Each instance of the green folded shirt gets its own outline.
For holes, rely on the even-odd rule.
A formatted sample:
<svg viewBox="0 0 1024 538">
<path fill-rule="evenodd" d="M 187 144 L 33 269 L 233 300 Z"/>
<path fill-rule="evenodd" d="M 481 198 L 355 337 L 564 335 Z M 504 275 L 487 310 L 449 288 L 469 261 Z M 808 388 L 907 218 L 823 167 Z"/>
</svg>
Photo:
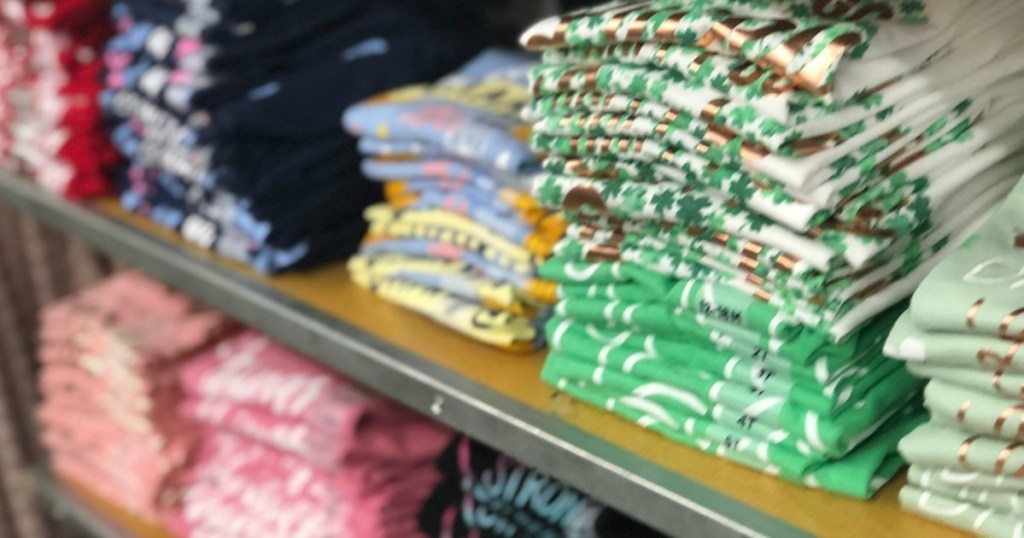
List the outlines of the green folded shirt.
<svg viewBox="0 0 1024 538">
<path fill-rule="evenodd" d="M 635 388 L 630 392 L 617 387 L 610 390 L 601 385 L 595 385 L 586 373 L 587 365 L 579 366 L 583 371 L 570 378 L 563 376 L 559 365 L 567 363 L 571 366 L 572 360 L 552 352 L 542 374 L 544 380 L 580 400 L 609 410 L 680 442 L 783 478 L 810 486 L 860 498 L 868 498 L 893 476 L 904 464 L 894 451 L 899 438 L 923 420 L 924 416 L 917 405 L 906 406 L 856 449 L 842 459 L 824 461 L 768 440 L 753 438 L 738 428 L 686 414 L 695 401 L 682 402 L 672 388 L 664 384 L 629 381 Z M 784 441 L 785 431 L 776 435 Z"/>
<path fill-rule="evenodd" d="M 627 346 L 629 332 L 623 332 L 613 336 L 585 328 L 571 321 L 556 318 L 547 328 L 552 352 L 569 360 L 551 367 L 567 378 L 584 377 L 599 385 L 614 383 L 630 391 L 629 383 L 657 381 L 686 392 L 702 401 L 703 416 L 727 424 L 739 425 L 749 431 L 755 427 L 769 427 L 760 433 L 764 439 L 782 430 L 795 437 L 804 454 L 812 451 L 835 456 L 842 456 L 872 432 L 890 415 L 914 396 L 920 383 L 900 368 L 864 378 L 864 383 L 839 394 L 832 393 L 833 408 L 825 412 L 810 409 L 779 384 L 733 382 L 710 364 L 705 369 L 688 355 L 673 355 L 671 346 L 663 346 L 660 351 L 651 338 L 645 348 L 638 351 Z M 607 343 L 599 347 L 593 344 L 597 337 L 608 338 Z"/>
<path fill-rule="evenodd" d="M 693 342 L 662 336 L 604 329 L 561 318 L 555 318 L 546 325 L 551 349 L 591 359 L 596 355 L 602 362 L 613 362 L 628 375 L 636 369 L 637 374 L 654 379 L 664 374 L 674 380 L 684 374 L 681 370 L 692 368 L 743 387 L 752 394 L 782 397 L 809 410 L 825 415 L 833 415 L 857 403 L 865 393 L 876 388 L 883 379 L 899 378 L 901 383 L 913 384 L 902 366 L 881 356 L 877 347 L 845 363 L 822 357 L 812 366 L 797 365 L 773 356 L 743 357 Z"/>
<path fill-rule="evenodd" d="M 774 332 L 785 337 L 772 337 L 771 305 L 759 302 L 748 311 L 741 308 L 743 301 L 727 302 L 732 298 L 726 295 L 714 297 L 718 302 L 696 300 L 684 305 L 681 300 L 687 284 L 663 276 L 633 264 L 616 262 L 594 263 L 568 261 L 553 257 L 541 267 L 540 274 L 544 279 L 560 283 L 582 283 L 603 285 L 623 283 L 642 283 L 650 286 L 658 301 L 631 302 L 627 300 L 571 299 L 559 303 L 556 307 L 560 315 L 592 323 L 617 324 L 645 331 L 667 334 L 678 332 L 708 341 L 728 340 L 727 345 L 738 353 L 768 352 L 805 363 L 816 354 L 835 353 L 842 357 L 850 357 L 866 333 L 859 329 L 840 342 L 834 344 L 832 336 L 808 327 L 789 325 L 775 327 Z"/>
</svg>

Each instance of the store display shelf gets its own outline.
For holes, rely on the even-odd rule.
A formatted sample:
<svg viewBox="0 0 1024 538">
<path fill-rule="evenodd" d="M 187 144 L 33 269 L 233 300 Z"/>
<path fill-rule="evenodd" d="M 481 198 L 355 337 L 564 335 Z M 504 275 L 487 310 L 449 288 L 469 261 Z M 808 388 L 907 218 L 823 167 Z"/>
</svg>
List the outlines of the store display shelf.
<svg viewBox="0 0 1024 538">
<path fill-rule="evenodd" d="M 0 200 L 214 306 L 377 391 L 506 452 L 671 535 L 710 537 L 743 536 L 927 536 L 941 538 L 955 533 L 900 511 L 896 498 L 899 483 L 889 484 L 874 501 L 864 503 L 802 488 L 676 444 L 603 411 L 586 406 L 559 395 L 540 381 L 543 354 L 523 356 L 498 351 L 460 337 L 421 317 L 383 301 L 351 282 L 342 263 L 270 279 L 184 244 L 175 235 L 124 212 L 110 199 L 83 206 L 64 202 L 13 176 L 0 176 Z"/>
<path fill-rule="evenodd" d="M 89 490 L 87 486 L 77 483 L 72 480 L 55 476 L 45 469 L 41 468 L 34 472 L 31 478 L 37 498 L 47 507 L 49 513 L 63 528 L 74 531 L 76 535 L 92 538 L 172 538 L 170 534 L 159 526 L 141 519 L 122 510 Z"/>
</svg>

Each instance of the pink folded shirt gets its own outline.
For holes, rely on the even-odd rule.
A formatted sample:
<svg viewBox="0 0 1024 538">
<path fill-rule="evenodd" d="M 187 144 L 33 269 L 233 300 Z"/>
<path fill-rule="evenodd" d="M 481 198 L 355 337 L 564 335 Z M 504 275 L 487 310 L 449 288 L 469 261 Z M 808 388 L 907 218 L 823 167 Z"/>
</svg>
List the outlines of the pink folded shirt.
<svg viewBox="0 0 1024 538">
<path fill-rule="evenodd" d="M 310 465 L 297 457 L 228 433 L 210 431 L 205 436 L 191 468 L 182 478 L 185 487 L 178 516 L 171 521 L 181 535 L 192 536 L 191 529 L 209 526 L 241 525 L 250 529 L 246 536 L 289 537 L 335 537 L 344 524 L 344 503 L 332 473 Z"/>
<path fill-rule="evenodd" d="M 316 478 L 312 483 L 328 484 L 336 500 L 308 497 L 310 511 L 320 503 L 323 511 L 338 503 L 346 506 L 336 526 L 321 536 L 414 537 L 418 513 L 440 478 L 433 462 L 452 438 L 451 431 L 394 403 L 368 393 L 342 377 L 253 331 L 240 333 L 206 352 L 182 370 L 182 386 L 189 396 L 181 408 L 182 413 L 221 432 L 232 432 L 251 443 L 264 445 L 265 454 L 288 454 L 285 461 L 301 461 Z M 232 500 L 231 487 L 221 487 L 224 481 L 203 476 L 226 465 L 201 459 L 191 465 L 178 522 L 194 536 L 265 536 L 278 536 L 277 529 L 238 529 L 230 527 L 232 521 L 246 518 L 245 508 Z M 243 474 L 234 477 L 253 488 L 274 479 Z M 275 478 L 280 484 L 290 481 L 290 473 Z M 264 469 L 281 467 L 264 463 Z"/>
<path fill-rule="evenodd" d="M 277 426 L 294 433 L 302 422 L 306 428 L 299 437 L 311 441 L 311 445 L 304 446 L 299 450 L 316 452 L 318 461 L 336 461 L 365 452 L 381 458 L 410 461 L 430 460 L 438 454 L 451 437 L 450 431 L 376 395 L 372 395 L 340 376 L 256 332 L 246 331 L 223 342 L 201 355 L 182 370 L 182 387 L 191 396 L 185 412 L 194 412 L 200 402 L 206 403 L 209 414 L 204 420 L 217 425 L 251 430 L 263 426 Z M 278 448 L 287 449 L 293 438 L 287 438 Z M 334 439 L 324 445 L 313 439 Z"/>
<path fill-rule="evenodd" d="M 180 370 L 189 357 L 233 329 L 233 324 L 222 315 L 134 271 L 121 272 L 95 286 L 46 308 L 41 314 L 41 368 L 39 382 L 43 399 L 36 413 L 42 428 L 42 440 L 49 450 L 56 469 L 89 485 L 98 483 L 102 493 L 146 518 L 162 512 L 166 485 L 190 458 L 196 435 L 195 424 L 176 412 L 183 394 L 180 384 Z"/>
</svg>

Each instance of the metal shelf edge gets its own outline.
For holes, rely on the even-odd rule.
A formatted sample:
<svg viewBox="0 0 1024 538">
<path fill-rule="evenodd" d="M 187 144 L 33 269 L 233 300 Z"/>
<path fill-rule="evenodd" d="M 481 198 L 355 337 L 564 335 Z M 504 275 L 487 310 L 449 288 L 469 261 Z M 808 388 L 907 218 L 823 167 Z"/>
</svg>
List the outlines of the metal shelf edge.
<svg viewBox="0 0 1024 538">
<path fill-rule="evenodd" d="M 83 501 L 60 485 L 49 472 L 44 469 L 40 468 L 31 473 L 31 479 L 34 486 L 36 498 L 43 503 L 53 517 L 62 522 L 70 522 L 81 531 L 93 538 L 128 538 L 128 536 L 87 506 Z"/>
</svg>

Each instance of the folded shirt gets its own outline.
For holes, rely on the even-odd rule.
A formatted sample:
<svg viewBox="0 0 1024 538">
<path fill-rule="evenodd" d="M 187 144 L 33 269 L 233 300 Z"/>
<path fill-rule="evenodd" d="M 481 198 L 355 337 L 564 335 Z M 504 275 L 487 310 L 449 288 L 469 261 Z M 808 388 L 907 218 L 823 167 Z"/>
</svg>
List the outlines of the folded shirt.
<svg viewBox="0 0 1024 538">
<path fill-rule="evenodd" d="M 977 505 L 950 495 L 945 495 L 925 490 L 912 486 L 907 486 L 900 490 L 899 496 L 901 505 L 904 509 L 977 535 L 992 538 L 1015 535 L 1024 532 L 1024 521 L 1020 520 L 1019 516 Z"/>
<path fill-rule="evenodd" d="M 817 95 L 832 93 L 838 84 L 851 96 L 889 81 L 924 61 L 950 41 L 956 30 L 955 22 L 966 9 L 955 2 L 943 2 L 910 7 L 893 3 L 880 4 L 851 13 L 848 5 L 834 10 L 824 5 L 804 3 L 755 7 L 727 0 L 689 5 L 684 9 L 674 0 L 622 6 L 613 3 L 541 21 L 524 33 L 521 44 L 533 50 L 640 42 L 670 42 L 706 48 L 709 52 L 736 57 L 784 73 L 794 86 Z M 796 36 L 803 38 L 784 55 L 775 47 Z M 886 23 L 890 18 L 921 24 L 918 28 Z M 885 67 L 871 61 L 879 58 L 898 59 Z M 854 82 L 848 82 L 843 75 L 847 73 Z M 1000 8 L 1009 9 L 1011 4 L 1005 3 Z"/>
<path fill-rule="evenodd" d="M 604 408 L 677 441 L 783 478 L 809 486 L 860 498 L 869 498 L 903 466 L 903 462 L 895 450 L 900 438 L 922 422 L 925 418 L 918 405 L 910 405 L 902 408 L 846 457 L 834 460 L 811 459 L 796 450 L 788 450 L 764 440 L 745 435 L 737 428 L 723 424 L 711 419 L 688 416 L 686 406 L 669 387 L 656 383 L 650 386 L 649 399 L 637 398 L 631 393 L 643 385 L 644 381 L 629 377 L 630 389 L 620 386 L 605 387 L 593 381 L 592 374 L 561 375 L 558 369 L 564 358 L 554 353 L 547 361 L 543 375 L 544 381 L 587 403 Z"/>
<path fill-rule="evenodd" d="M 508 283 L 500 283 L 488 278 L 469 265 L 460 261 L 414 257 L 396 253 L 381 253 L 376 255 L 366 255 L 358 254 L 349 259 L 349 273 L 362 284 L 373 289 L 378 284 L 394 279 L 438 290 L 470 302 L 477 303 L 491 310 L 507 312 L 528 317 L 538 317 L 541 310 L 550 304 Z"/>
<path fill-rule="evenodd" d="M 827 415 L 809 410 L 797 402 L 741 382 L 733 383 L 711 374 L 682 366 L 659 368 L 656 364 L 639 362 L 633 368 L 613 361 L 607 352 L 600 353 L 568 343 L 553 352 L 545 368 L 545 380 L 559 387 L 575 380 L 588 380 L 587 385 L 604 392 L 622 394 L 632 406 L 645 407 L 651 402 L 671 408 L 676 419 L 670 423 L 680 424 L 689 419 L 713 421 L 715 433 L 741 435 L 764 443 L 759 447 L 786 469 L 793 470 L 814 463 L 845 456 L 910 402 L 920 383 L 906 376 L 893 375 L 881 380 L 867 392 L 856 397 L 853 406 Z"/>
<path fill-rule="evenodd" d="M 371 271 L 373 255 L 364 251 L 361 255 L 352 258 L 348 266 L 354 281 L 371 289 L 383 298 L 419 313 L 460 333 L 479 341 L 514 352 L 525 353 L 534 351 L 542 345 L 543 332 L 539 326 L 543 318 L 537 319 L 534 313 L 516 314 L 515 309 L 501 310 L 492 309 L 487 303 L 474 302 L 463 297 L 468 294 L 447 291 L 448 285 L 435 287 L 426 285 L 433 283 L 401 277 L 377 277 Z"/>
<path fill-rule="evenodd" d="M 419 514 L 419 528 L 428 536 L 460 536 L 471 535 L 487 538 L 516 535 L 545 536 L 583 536 L 595 538 L 625 536 L 641 538 L 656 537 L 660 534 L 580 493 L 566 484 L 530 468 L 508 456 L 463 436 L 457 436 L 435 462 L 442 478 Z"/>
<path fill-rule="evenodd" d="M 363 208 L 381 199 L 380 186 L 360 180 L 354 141 L 340 127 L 341 112 L 352 103 L 391 87 L 430 79 L 464 61 L 476 40 L 473 33 L 459 33 L 455 39 L 437 39 L 453 20 L 437 12 L 420 18 L 422 7 L 410 2 L 368 8 L 348 1 L 324 11 L 307 2 L 221 12 L 225 6 L 192 3 L 174 4 L 135 1 L 119 3 L 113 12 L 120 32 L 109 44 L 103 58 L 108 71 L 102 105 L 116 123 L 114 138 L 119 150 L 132 161 L 121 185 L 123 205 L 183 234 L 190 241 L 270 273 L 311 265 L 349 255 L 366 229 L 360 218 Z M 352 85 L 347 74 L 353 70 L 377 75 L 360 77 L 360 84 Z M 391 29 L 415 27 L 415 31 L 395 35 Z"/>
<path fill-rule="evenodd" d="M 1024 490 L 1024 479 L 1015 476 L 1001 475 L 972 471 L 967 471 L 953 467 L 927 467 L 911 464 L 908 471 L 908 481 L 912 484 L 925 489 L 934 488 L 938 491 L 947 491 L 960 488 L 969 488 L 973 490 L 1008 493 L 1015 493 Z"/>
<path fill-rule="evenodd" d="M 49 306 L 41 314 L 39 384 L 43 398 L 35 413 L 42 427 L 42 441 L 51 454 L 55 469 L 80 482 L 97 485 L 99 493 L 136 514 L 155 522 L 162 518 L 167 483 L 188 460 L 196 433 L 192 424 L 174 412 L 183 394 L 177 378 L 186 360 L 234 329 L 231 321 L 135 271 L 123 271 L 94 286 Z"/>
<path fill-rule="evenodd" d="M 25 2 L 12 4 L 6 20 L 11 31 L 18 30 L 20 56 L 5 58 L 6 71 L 3 91 L 10 101 L 24 105 L 0 113 L 10 130 L 3 143 L 5 152 L 16 158 L 40 186 L 63 197 L 75 199 L 89 198 L 111 193 L 109 176 L 121 160 L 109 142 L 109 133 L 95 98 L 102 88 L 98 81 L 103 65 L 99 51 L 113 32 L 107 13 L 109 5 L 104 2 L 74 0 L 58 2 Z"/>
<path fill-rule="evenodd" d="M 992 371 L 979 369 L 972 366 L 934 366 L 926 363 L 908 362 L 907 367 L 909 371 L 920 377 L 930 379 L 939 379 L 947 383 L 969 389 L 977 393 L 1024 400 L 1024 374 L 999 370 Z"/>
<path fill-rule="evenodd" d="M 415 518 L 439 479 L 433 463 L 452 437 L 449 430 L 372 393 L 251 330 L 225 340 L 189 364 L 181 374 L 182 385 L 188 397 L 179 410 L 203 426 L 200 446 L 188 469 L 178 475 L 172 487 L 180 494 L 170 522 L 176 530 L 202 536 L 235 533 L 246 536 L 336 536 L 339 532 L 370 536 L 418 536 Z M 283 515 L 270 508 L 280 503 L 288 506 Z"/>
<path fill-rule="evenodd" d="M 406 88 L 380 98 L 380 102 L 370 102 L 352 107 L 346 112 L 343 120 L 347 130 L 358 136 L 367 135 L 389 141 L 416 142 L 439 148 L 446 153 L 463 159 L 482 163 L 491 168 L 512 173 L 524 172 L 536 167 L 538 161 L 531 149 L 524 143 L 522 133 L 528 128 L 518 117 L 518 110 L 528 99 L 525 76 L 535 61 L 521 55 L 493 50 L 484 53 L 452 75 L 429 87 Z"/>
</svg>

